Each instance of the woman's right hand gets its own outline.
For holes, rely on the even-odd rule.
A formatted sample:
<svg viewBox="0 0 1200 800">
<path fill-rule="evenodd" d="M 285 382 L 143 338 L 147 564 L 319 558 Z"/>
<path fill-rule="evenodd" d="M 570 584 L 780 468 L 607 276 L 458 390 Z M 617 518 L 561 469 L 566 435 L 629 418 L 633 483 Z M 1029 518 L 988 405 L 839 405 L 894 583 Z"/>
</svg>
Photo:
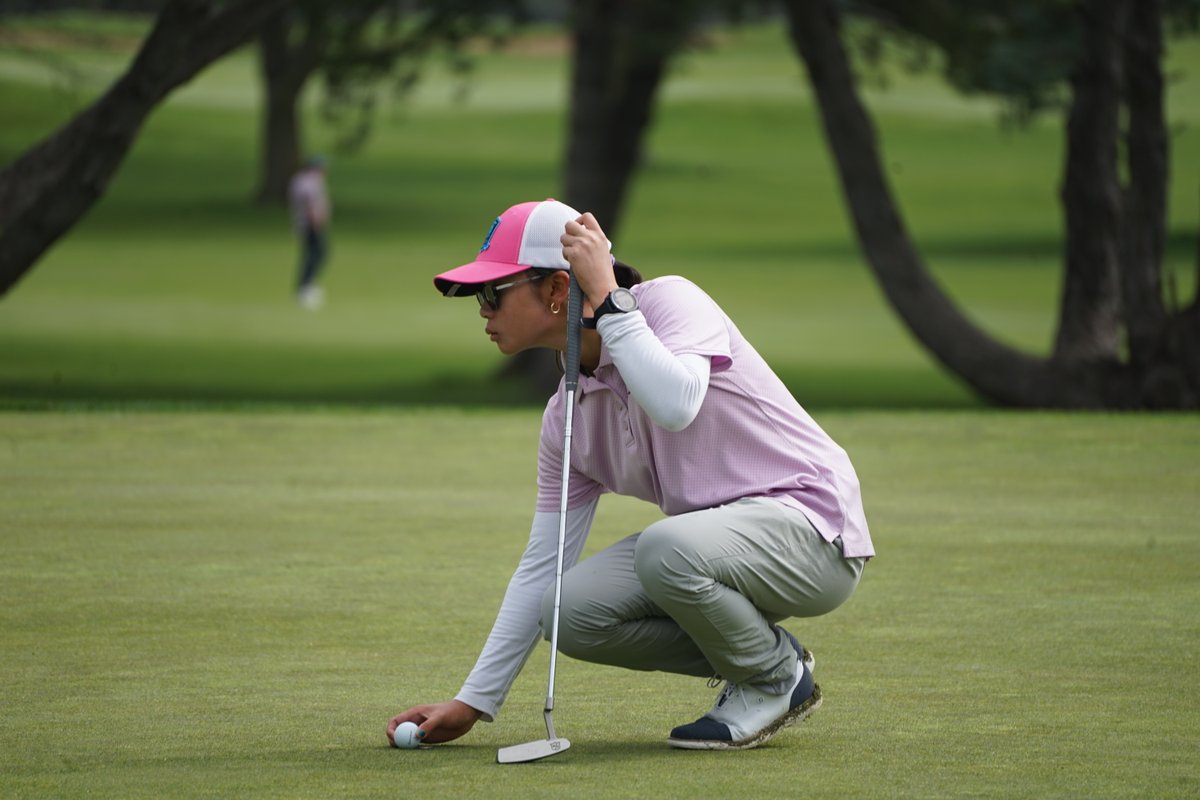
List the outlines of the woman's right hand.
<svg viewBox="0 0 1200 800">
<path fill-rule="evenodd" d="M 387 738 L 390 746 L 394 746 L 393 736 L 397 727 L 403 722 L 410 721 L 416 723 L 422 731 L 418 735 L 423 743 L 440 743 L 454 740 L 469 732 L 482 715 L 480 711 L 457 700 L 440 703 L 415 706 L 392 718 L 387 726 Z"/>
<path fill-rule="evenodd" d="M 597 308 L 618 285 L 614 273 L 609 240 L 591 212 L 586 212 L 575 220 L 566 222 L 560 240 L 563 256 L 571 265 L 571 269 L 593 309 Z"/>
</svg>

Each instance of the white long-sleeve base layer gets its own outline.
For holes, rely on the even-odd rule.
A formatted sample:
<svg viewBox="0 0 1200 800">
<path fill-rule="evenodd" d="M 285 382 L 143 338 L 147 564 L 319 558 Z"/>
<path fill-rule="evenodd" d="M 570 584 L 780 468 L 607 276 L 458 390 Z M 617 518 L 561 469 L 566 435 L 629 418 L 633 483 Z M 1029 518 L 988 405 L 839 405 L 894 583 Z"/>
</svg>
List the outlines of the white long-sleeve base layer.
<svg viewBox="0 0 1200 800">
<path fill-rule="evenodd" d="M 482 712 L 484 721 L 493 721 L 517 676 L 541 637 L 540 622 L 543 595 L 554 580 L 557 555 L 558 513 L 535 512 L 528 545 L 508 586 L 495 622 L 482 651 L 456 699 Z M 711 368 L 708 358 L 694 354 L 673 355 L 654 334 L 640 312 L 609 315 L 602 318 L 597 329 L 631 395 L 656 424 L 673 431 L 682 430 L 696 418 L 707 391 Z M 577 563 L 596 513 L 597 501 L 567 511 L 564 550 L 564 571 Z"/>
</svg>

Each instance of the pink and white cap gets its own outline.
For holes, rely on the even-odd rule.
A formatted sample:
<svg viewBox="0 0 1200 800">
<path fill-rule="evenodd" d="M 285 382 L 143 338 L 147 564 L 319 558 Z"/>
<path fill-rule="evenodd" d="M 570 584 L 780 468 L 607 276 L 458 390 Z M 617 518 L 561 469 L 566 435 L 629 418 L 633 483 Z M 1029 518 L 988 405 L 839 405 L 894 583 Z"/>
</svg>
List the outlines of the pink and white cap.
<svg viewBox="0 0 1200 800">
<path fill-rule="evenodd" d="M 578 211 L 553 199 L 527 202 L 512 206 L 494 220 L 475 260 L 434 277 L 435 286 L 444 296 L 460 296 L 474 294 L 484 284 L 533 268 L 570 270 L 570 266 L 562 254 L 561 238 L 566 223 L 582 216 Z"/>
</svg>

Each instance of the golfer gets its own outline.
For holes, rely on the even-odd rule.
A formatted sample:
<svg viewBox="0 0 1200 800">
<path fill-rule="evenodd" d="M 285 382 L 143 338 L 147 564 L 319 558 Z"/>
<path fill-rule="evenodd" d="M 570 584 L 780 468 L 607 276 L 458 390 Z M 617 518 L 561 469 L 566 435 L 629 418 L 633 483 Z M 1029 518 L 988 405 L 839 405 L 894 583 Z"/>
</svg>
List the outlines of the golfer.
<svg viewBox="0 0 1200 800">
<path fill-rule="evenodd" d="M 810 653 L 779 623 L 786 618 L 820 616 L 842 605 L 855 589 L 873 553 L 855 471 L 845 452 L 810 417 L 712 298 L 689 280 L 673 276 L 648 280 L 610 255 L 610 243 L 592 215 L 550 200 L 516 204 L 493 222 L 476 260 L 435 277 L 435 286 L 446 296 L 476 296 L 487 334 L 504 355 L 539 347 L 565 351 L 569 270 L 584 292 L 580 368 L 570 464 L 558 651 L 577 659 L 636 670 L 656 670 L 725 681 L 711 710 L 669 732 L 668 744 L 688 749 L 747 749 L 813 712 L 822 703 Z M 562 383 L 544 411 L 538 453 L 538 492 L 528 545 L 512 577 L 483 651 L 454 700 L 410 708 L 389 721 L 388 738 L 403 720 L 418 723 L 425 743 L 445 742 L 466 734 L 478 720 L 492 721 L 540 635 L 550 638 L 559 525 L 565 393 Z M 577 564 L 603 493 L 634 496 L 657 505 L 666 517 Z"/>
<path fill-rule="evenodd" d="M 326 178 L 327 164 L 323 156 L 316 155 L 308 158 L 289 183 L 288 198 L 294 229 L 299 241 L 301 253 L 297 284 L 297 299 L 301 306 L 310 310 L 320 309 L 324 302 L 324 292 L 317 282 L 328 256 L 328 242 L 331 208 Z"/>
</svg>

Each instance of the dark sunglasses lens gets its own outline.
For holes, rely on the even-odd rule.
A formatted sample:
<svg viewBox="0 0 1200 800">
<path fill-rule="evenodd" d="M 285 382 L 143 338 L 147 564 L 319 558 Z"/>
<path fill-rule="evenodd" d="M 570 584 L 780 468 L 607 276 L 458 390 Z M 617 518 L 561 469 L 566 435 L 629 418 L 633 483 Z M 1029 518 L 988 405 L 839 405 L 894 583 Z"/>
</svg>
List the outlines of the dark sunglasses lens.
<svg viewBox="0 0 1200 800">
<path fill-rule="evenodd" d="M 498 310 L 499 302 L 497 293 L 493 285 L 485 285 L 481 290 L 475 294 L 477 300 L 480 306 L 488 308 L 493 311 Z"/>
</svg>

